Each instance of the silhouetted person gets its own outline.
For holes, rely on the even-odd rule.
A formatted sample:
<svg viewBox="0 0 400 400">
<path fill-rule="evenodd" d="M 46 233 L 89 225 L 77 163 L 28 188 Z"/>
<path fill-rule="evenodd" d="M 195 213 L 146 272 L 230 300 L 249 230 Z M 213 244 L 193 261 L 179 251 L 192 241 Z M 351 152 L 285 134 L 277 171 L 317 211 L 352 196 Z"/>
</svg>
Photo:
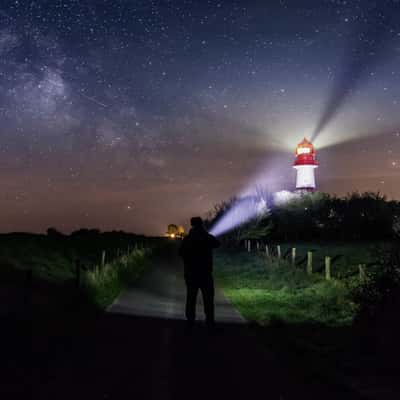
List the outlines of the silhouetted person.
<svg viewBox="0 0 400 400">
<path fill-rule="evenodd" d="M 184 265 L 184 275 L 187 289 L 186 308 L 186 316 L 189 328 L 193 327 L 196 316 L 196 303 L 198 290 L 200 289 L 202 293 L 207 326 L 211 328 L 215 326 L 214 309 L 214 285 L 212 271 L 213 273 L 213 256 L 212 251 L 220 245 L 219 241 L 205 230 L 201 217 L 193 217 L 191 220 L 191 229 L 188 234 L 183 240 L 180 250 L 180 254 L 183 259 Z"/>
</svg>

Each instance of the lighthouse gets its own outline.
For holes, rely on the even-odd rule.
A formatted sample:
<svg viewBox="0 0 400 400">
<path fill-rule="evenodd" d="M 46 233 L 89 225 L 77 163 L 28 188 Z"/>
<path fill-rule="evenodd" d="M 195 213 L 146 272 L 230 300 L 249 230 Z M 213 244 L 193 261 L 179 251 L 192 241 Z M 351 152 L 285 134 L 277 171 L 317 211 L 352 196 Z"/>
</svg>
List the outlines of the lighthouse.
<svg viewBox="0 0 400 400">
<path fill-rule="evenodd" d="M 314 146 L 305 137 L 297 146 L 295 154 L 296 158 L 293 167 L 297 170 L 296 185 L 296 191 L 301 192 L 310 192 L 315 191 L 316 188 L 314 170 L 318 167 L 318 163 L 315 158 L 315 151 Z"/>
</svg>

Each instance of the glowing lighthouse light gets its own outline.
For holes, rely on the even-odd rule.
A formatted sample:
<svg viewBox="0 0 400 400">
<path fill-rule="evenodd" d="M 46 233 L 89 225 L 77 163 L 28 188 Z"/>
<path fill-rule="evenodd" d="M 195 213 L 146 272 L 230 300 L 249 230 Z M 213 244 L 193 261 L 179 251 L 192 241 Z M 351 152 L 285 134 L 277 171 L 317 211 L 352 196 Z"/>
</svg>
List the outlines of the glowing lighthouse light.
<svg viewBox="0 0 400 400">
<path fill-rule="evenodd" d="M 305 137 L 303 141 L 298 144 L 296 150 L 296 158 L 293 167 L 297 170 L 296 185 L 296 190 L 301 192 L 304 191 L 314 191 L 316 188 L 314 170 L 318 167 L 318 163 L 315 158 L 315 151 L 314 146 Z"/>
</svg>

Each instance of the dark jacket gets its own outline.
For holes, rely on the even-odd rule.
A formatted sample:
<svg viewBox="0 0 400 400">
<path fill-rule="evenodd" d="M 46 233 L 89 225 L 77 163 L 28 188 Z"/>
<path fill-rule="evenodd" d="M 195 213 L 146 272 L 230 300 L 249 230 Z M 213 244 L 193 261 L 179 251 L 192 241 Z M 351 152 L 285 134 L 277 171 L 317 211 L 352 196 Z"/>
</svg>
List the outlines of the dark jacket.
<svg viewBox="0 0 400 400">
<path fill-rule="evenodd" d="M 180 254 L 183 259 L 185 277 L 193 277 L 193 278 L 206 276 L 212 274 L 213 264 L 213 259 L 212 250 L 220 245 L 219 241 L 215 237 L 210 234 L 203 228 L 192 228 L 187 236 L 183 240 L 180 249 Z"/>
</svg>

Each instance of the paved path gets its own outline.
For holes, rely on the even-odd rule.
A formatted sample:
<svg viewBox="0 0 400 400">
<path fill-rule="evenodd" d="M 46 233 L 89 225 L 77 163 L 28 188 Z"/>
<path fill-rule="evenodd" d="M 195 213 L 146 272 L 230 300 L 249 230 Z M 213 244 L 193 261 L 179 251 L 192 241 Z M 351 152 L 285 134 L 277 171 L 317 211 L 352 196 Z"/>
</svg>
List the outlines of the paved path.
<svg viewBox="0 0 400 400">
<path fill-rule="evenodd" d="M 182 266 L 179 260 L 172 257 L 168 260 L 161 260 L 138 281 L 135 286 L 120 295 L 112 305 L 108 308 L 108 312 L 120 314 L 167 319 L 180 320 L 184 320 L 185 292 L 185 286 L 182 274 Z M 219 323 L 238 323 L 242 324 L 246 322 L 217 287 L 216 290 L 215 302 L 216 308 L 216 317 Z M 197 318 L 204 321 L 204 315 L 201 295 L 199 292 L 197 308 Z"/>
<path fill-rule="evenodd" d="M 135 287 L 122 295 L 110 308 L 108 312 L 81 326 L 65 324 L 56 325 L 51 333 L 48 328 L 42 334 L 38 326 L 33 336 L 30 364 L 26 366 L 14 365 L 20 375 L 12 374 L 17 381 L 8 383 L 9 393 L 1 398 L 12 399 L 11 394 L 20 393 L 20 398 L 69 400 L 74 399 L 158 399 L 162 400 L 233 399 L 272 399 L 276 400 L 297 399 L 357 399 L 352 394 L 341 388 L 328 386 L 324 383 L 304 380 L 301 371 L 295 370 L 278 359 L 247 325 L 227 301 L 219 294 L 217 300 L 217 316 L 223 329 L 221 333 L 212 335 L 200 324 L 191 336 L 186 335 L 182 318 L 184 295 L 184 288 L 179 271 L 180 267 L 176 257 L 171 257 L 153 267 Z"/>
</svg>

